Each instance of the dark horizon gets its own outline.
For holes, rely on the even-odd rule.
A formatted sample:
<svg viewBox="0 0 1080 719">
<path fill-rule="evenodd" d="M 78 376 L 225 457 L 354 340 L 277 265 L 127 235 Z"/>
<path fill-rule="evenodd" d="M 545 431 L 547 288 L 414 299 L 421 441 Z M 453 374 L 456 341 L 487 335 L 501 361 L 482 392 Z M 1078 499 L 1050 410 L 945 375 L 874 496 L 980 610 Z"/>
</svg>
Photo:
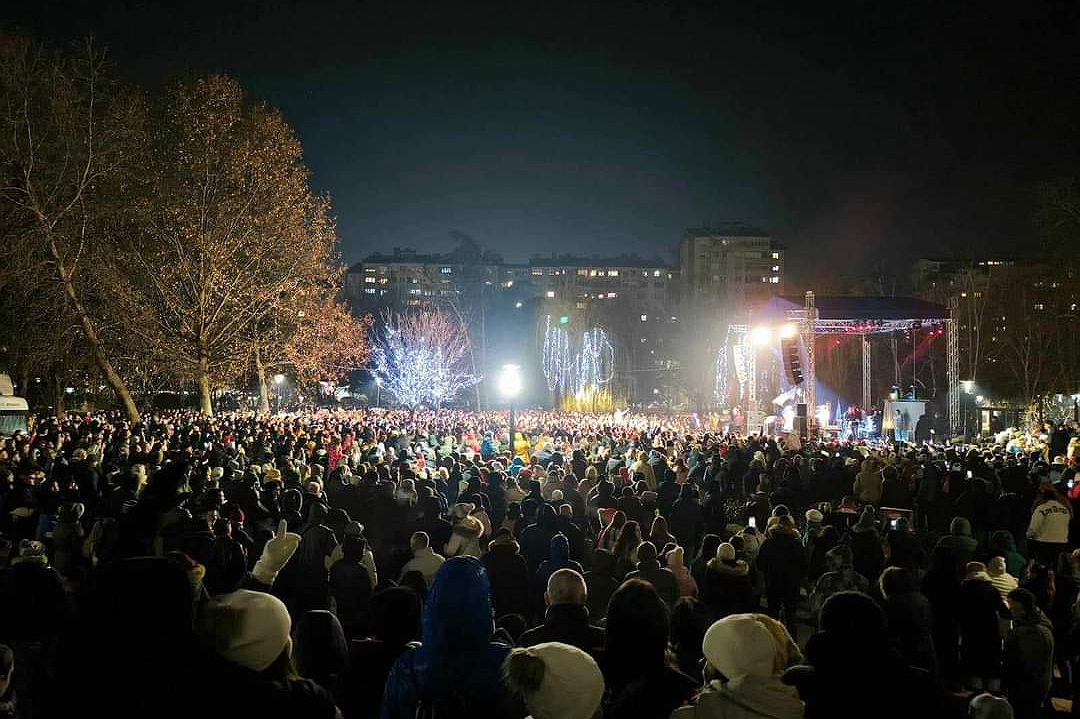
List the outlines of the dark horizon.
<svg viewBox="0 0 1080 719">
<path fill-rule="evenodd" d="M 91 34 L 108 49 L 119 76 L 152 87 L 180 74 L 221 72 L 235 76 L 253 95 L 280 109 L 301 138 L 316 190 L 332 195 L 344 262 L 398 246 L 439 253 L 453 247 L 452 231 L 461 231 L 511 262 L 536 254 L 674 256 L 684 228 L 731 221 L 761 225 L 788 248 L 788 291 L 809 288 L 841 275 L 863 276 L 883 265 L 902 278 L 918 255 L 1019 254 L 1034 237 L 1031 191 L 1036 181 L 1076 172 L 1079 54 L 1075 47 L 1077 8 L 1036 3 L 1000 16 L 923 2 L 890 8 L 772 9 L 657 3 L 633 8 L 465 5 L 242 2 L 223 9 L 201 1 L 173 8 L 130 2 L 48 3 L 9 9 L 6 19 L 54 46 Z"/>
</svg>

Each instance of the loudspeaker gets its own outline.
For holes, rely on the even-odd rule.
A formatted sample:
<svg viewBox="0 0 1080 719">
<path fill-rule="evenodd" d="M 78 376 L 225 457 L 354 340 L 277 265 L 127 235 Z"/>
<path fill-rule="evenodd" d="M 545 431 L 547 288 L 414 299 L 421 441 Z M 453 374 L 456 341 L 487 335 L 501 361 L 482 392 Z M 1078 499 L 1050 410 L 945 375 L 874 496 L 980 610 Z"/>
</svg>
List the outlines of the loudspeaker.
<svg viewBox="0 0 1080 719">
<path fill-rule="evenodd" d="M 801 384 L 804 380 L 803 374 L 801 368 L 801 362 L 799 340 L 796 338 L 781 338 L 781 350 L 785 368 L 788 379 L 793 386 Z"/>
<path fill-rule="evenodd" d="M 796 417 L 804 419 L 808 417 L 808 405 L 805 403 L 796 403 Z"/>
</svg>

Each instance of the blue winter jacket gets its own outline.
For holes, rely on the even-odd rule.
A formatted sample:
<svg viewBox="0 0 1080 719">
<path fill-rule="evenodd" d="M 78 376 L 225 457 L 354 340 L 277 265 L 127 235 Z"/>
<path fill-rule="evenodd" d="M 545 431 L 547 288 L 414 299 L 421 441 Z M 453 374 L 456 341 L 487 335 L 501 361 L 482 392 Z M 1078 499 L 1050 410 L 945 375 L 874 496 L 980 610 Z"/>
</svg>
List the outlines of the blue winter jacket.
<svg viewBox="0 0 1080 719">
<path fill-rule="evenodd" d="M 419 647 L 407 649 L 396 661 L 387 677 L 380 719 L 414 719 L 421 697 L 437 706 L 468 706 L 470 719 L 516 719 L 523 716 L 520 705 L 509 692 L 502 681 L 502 665 L 510 651 L 510 646 L 492 640 L 494 628 L 489 579 L 481 562 L 473 557 L 459 556 L 448 559 L 436 573 L 422 614 L 422 642 Z"/>
</svg>

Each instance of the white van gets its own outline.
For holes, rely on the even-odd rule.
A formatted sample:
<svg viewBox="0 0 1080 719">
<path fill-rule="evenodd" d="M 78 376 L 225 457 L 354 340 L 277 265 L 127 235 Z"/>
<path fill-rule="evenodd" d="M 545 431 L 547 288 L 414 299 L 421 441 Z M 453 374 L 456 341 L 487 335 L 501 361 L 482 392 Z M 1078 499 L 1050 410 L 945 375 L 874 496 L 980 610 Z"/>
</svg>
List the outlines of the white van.
<svg viewBox="0 0 1080 719">
<path fill-rule="evenodd" d="M 14 385 L 9 375 L 0 373 L 0 436 L 11 436 L 18 431 L 29 432 L 29 410 L 27 401 L 23 397 L 14 396 Z"/>
</svg>

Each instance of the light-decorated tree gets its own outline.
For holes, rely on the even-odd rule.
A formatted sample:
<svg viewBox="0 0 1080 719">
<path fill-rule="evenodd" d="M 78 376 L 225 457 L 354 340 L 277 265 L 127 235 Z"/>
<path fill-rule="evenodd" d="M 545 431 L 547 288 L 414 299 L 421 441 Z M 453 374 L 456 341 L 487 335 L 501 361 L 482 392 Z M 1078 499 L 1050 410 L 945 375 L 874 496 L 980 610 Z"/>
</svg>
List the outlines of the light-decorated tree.
<svg viewBox="0 0 1080 719">
<path fill-rule="evenodd" d="M 169 362 L 178 378 L 195 381 L 203 414 L 212 414 L 211 385 L 236 376 L 237 367 L 251 365 L 251 337 L 276 319 L 288 325 L 298 316 L 293 298 L 322 295 L 335 272 L 335 231 L 327 200 L 311 193 L 298 139 L 277 112 L 248 98 L 237 83 L 226 77 L 214 76 L 173 85 L 153 110 L 153 131 L 145 153 L 142 201 L 117 230 L 117 246 L 127 267 L 125 291 L 131 305 L 132 331 L 160 362 Z"/>
<path fill-rule="evenodd" d="M 466 330 L 458 320 L 439 310 L 427 310 L 413 313 L 383 313 L 380 324 L 372 333 L 371 350 L 375 373 L 382 381 L 383 389 L 391 393 L 402 406 L 412 410 L 424 404 L 438 408 L 462 391 L 475 385 L 481 378 L 473 373 Z"/>
</svg>

